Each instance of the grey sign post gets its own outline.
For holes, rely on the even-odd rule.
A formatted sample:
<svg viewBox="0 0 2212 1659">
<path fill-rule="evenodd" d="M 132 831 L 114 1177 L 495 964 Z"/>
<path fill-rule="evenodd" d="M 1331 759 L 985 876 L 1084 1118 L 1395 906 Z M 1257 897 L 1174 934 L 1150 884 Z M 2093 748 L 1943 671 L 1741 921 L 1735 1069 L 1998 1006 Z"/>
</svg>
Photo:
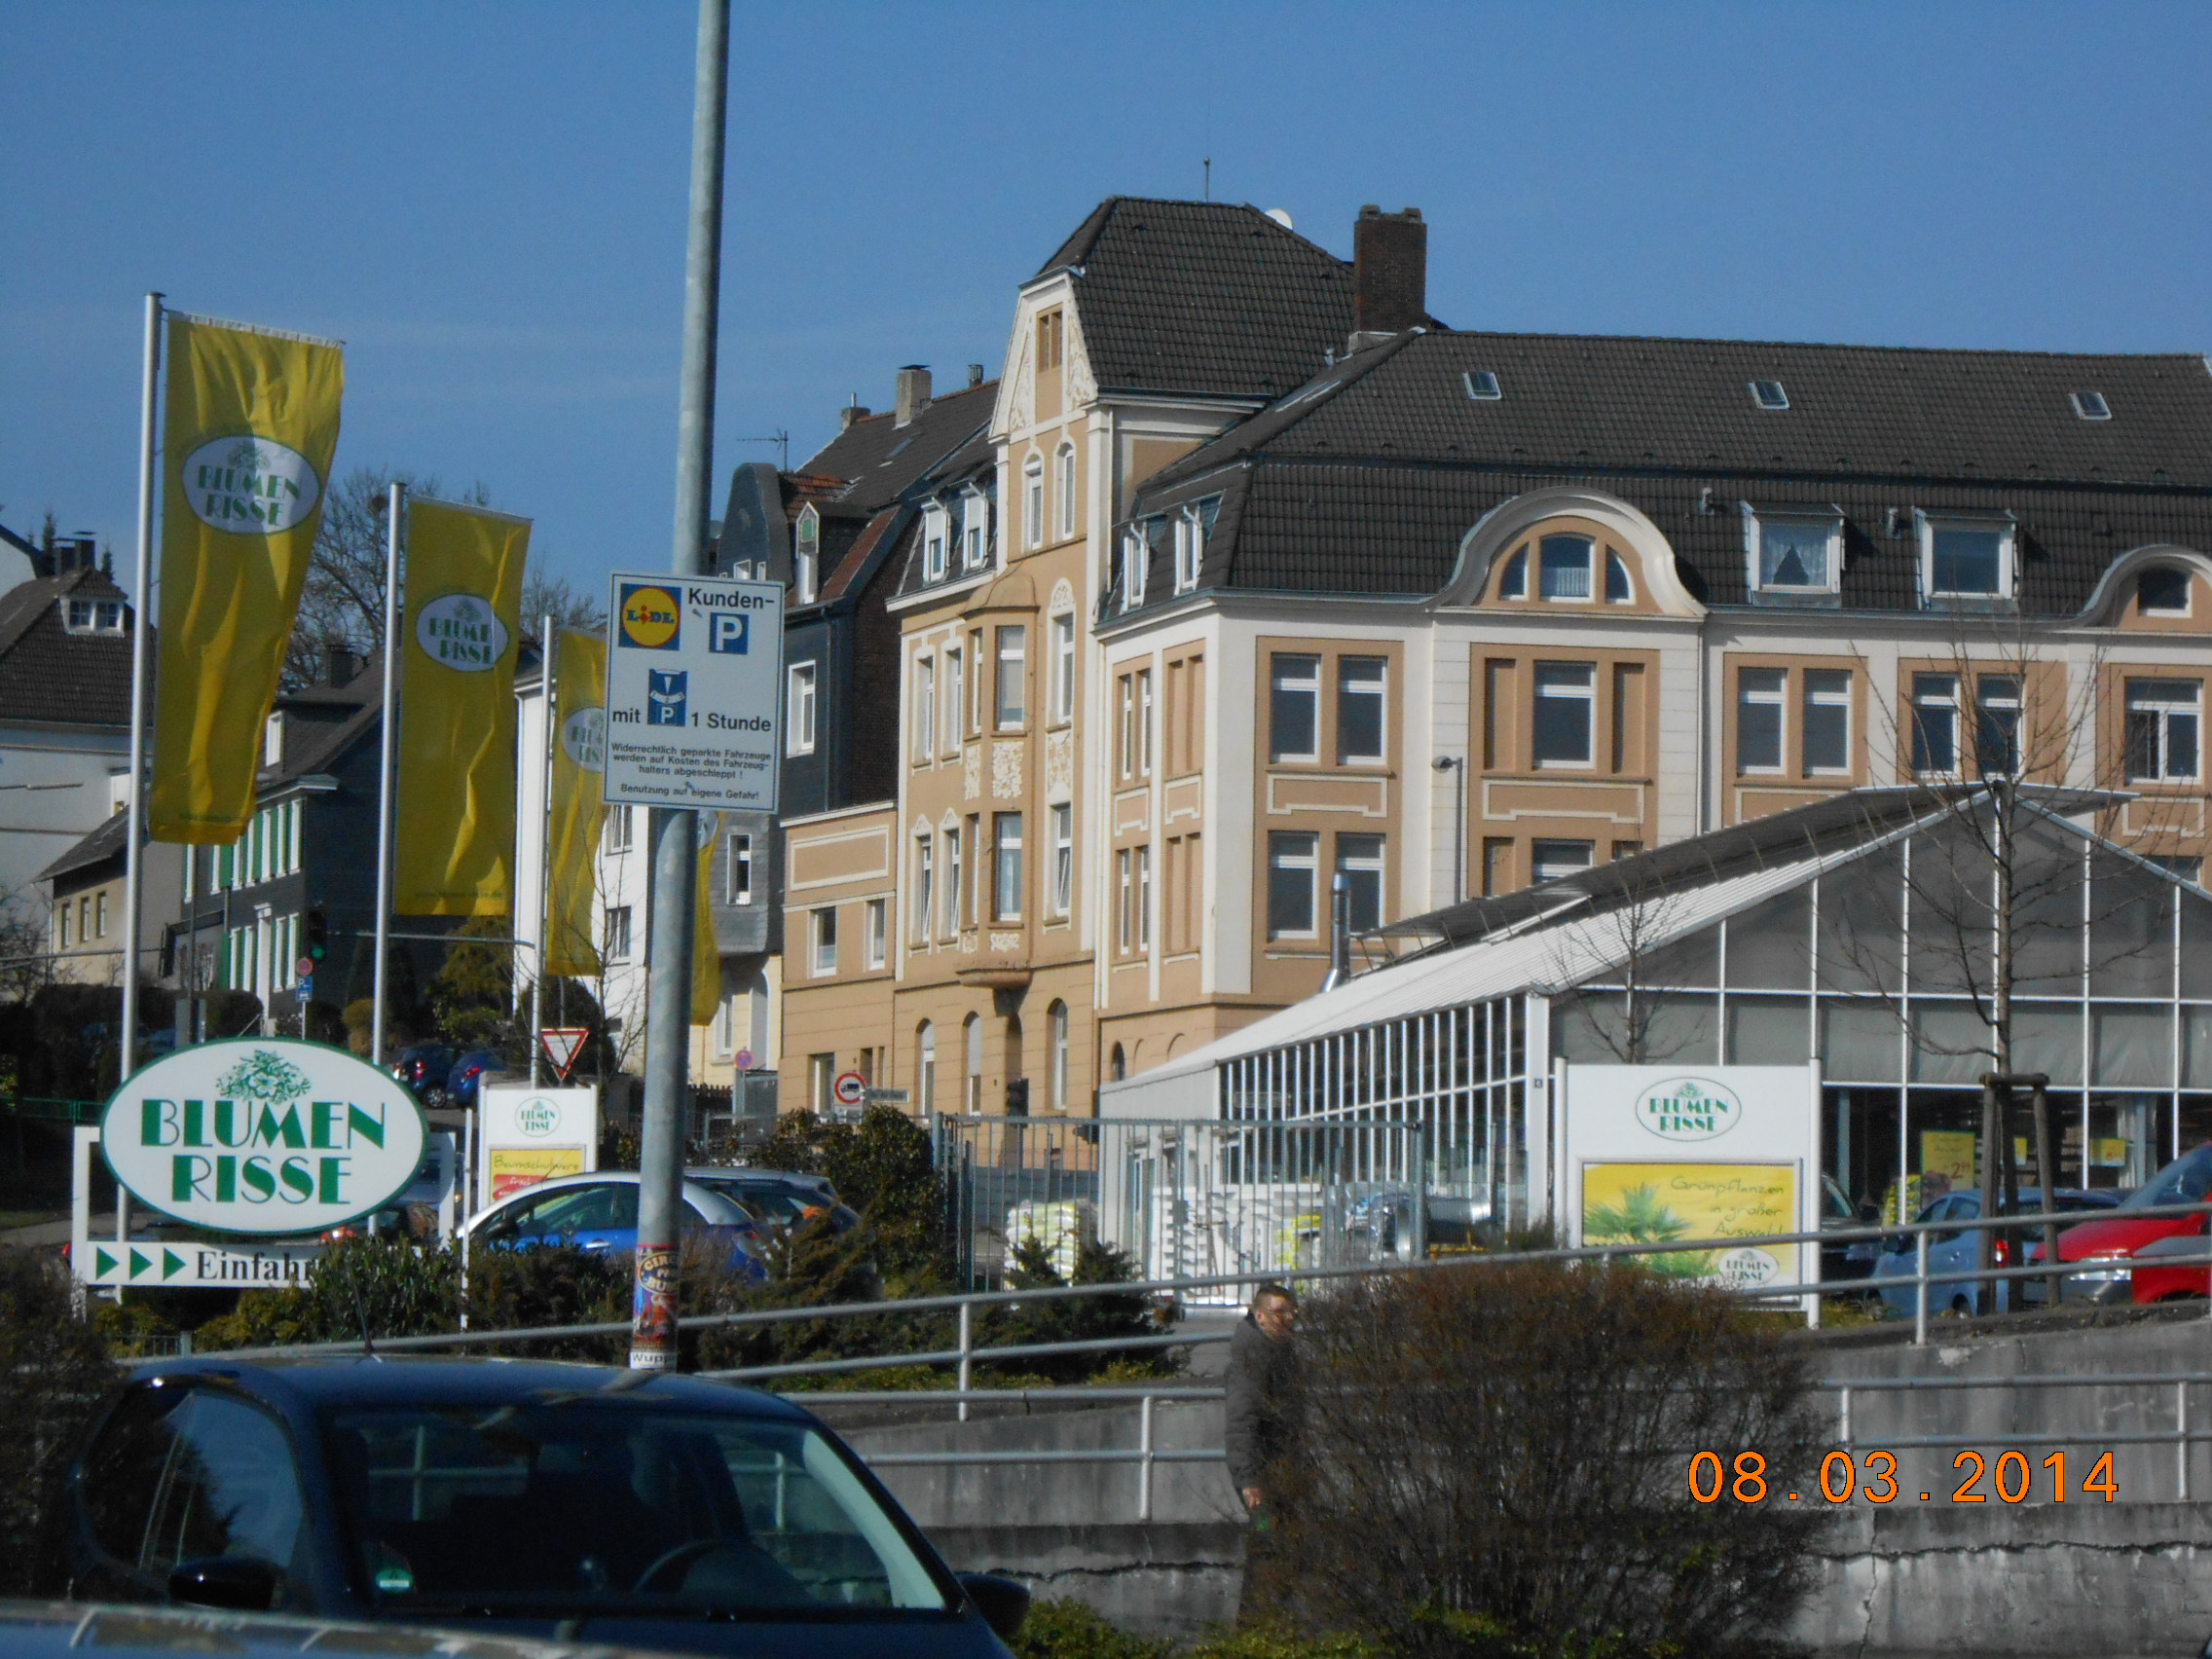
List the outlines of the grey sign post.
<svg viewBox="0 0 2212 1659">
<path fill-rule="evenodd" d="M 783 590 L 780 584 L 723 578 L 615 572 L 611 584 L 604 798 L 611 803 L 685 809 L 775 812 L 780 769 Z"/>
</svg>

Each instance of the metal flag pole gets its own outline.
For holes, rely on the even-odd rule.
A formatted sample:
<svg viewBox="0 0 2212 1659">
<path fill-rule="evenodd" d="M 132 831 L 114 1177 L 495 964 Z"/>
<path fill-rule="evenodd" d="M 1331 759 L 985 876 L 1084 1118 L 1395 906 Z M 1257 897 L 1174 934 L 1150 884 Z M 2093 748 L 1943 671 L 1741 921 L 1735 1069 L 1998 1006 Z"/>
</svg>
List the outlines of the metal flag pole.
<svg viewBox="0 0 2212 1659">
<path fill-rule="evenodd" d="M 405 484 L 394 482 L 388 486 L 387 507 L 387 548 L 377 867 L 371 1060 L 379 1068 L 385 1063 L 387 1014 L 397 727 L 398 665 L 401 652 L 399 585 Z"/>
<path fill-rule="evenodd" d="M 694 815 L 690 810 L 652 810 L 646 954 L 646 1040 L 640 1162 L 641 1181 L 630 1366 L 642 1370 L 674 1369 L 677 1359 L 677 1248 L 687 1068 L 695 866 Z M 714 409 L 727 63 L 728 0 L 699 0 L 673 570 L 678 576 L 701 573 L 707 536 Z"/>
<path fill-rule="evenodd" d="M 160 332 L 164 294 L 150 291 L 145 299 L 140 479 L 131 655 L 130 722 L 126 808 L 124 950 L 118 1085 L 133 1071 L 139 1010 L 138 985 L 142 917 L 143 856 L 141 851 L 148 687 L 152 548 L 158 447 L 156 426 L 159 392 Z"/>
<path fill-rule="evenodd" d="M 538 856 L 537 905 L 530 1004 L 531 1013 L 530 1056 L 532 1087 L 540 1086 L 543 1048 L 541 991 L 545 976 L 551 871 L 549 867 L 551 798 L 554 765 L 554 746 L 559 740 L 556 719 L 552 615 L 542 616 L 541 633 L 540 699 L 545 747 L 541 771 L 540 830 Z"/>
</svg>

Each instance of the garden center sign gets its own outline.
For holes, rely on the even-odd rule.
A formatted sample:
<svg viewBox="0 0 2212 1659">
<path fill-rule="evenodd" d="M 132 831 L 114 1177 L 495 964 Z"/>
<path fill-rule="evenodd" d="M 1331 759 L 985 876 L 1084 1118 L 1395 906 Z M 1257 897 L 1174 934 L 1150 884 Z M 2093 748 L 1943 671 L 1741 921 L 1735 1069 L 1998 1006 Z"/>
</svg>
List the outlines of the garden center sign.
<svg viewBox="0 0 2212 1659">
<path fill-rule="evenodd" d="M 309 1235 L 338 1226 L 384 1205 L 409 1186 L 424 1159 L 427 1124 L 413 1097 L 386 1073 L 339 1050 L 295 1040 L 246 1039 L 198 1045 L 147 1066 L 128 1081 L 103 1110 L 99 1145 L 115 1179 L 138 1201 L 179 1221 L 219 1233 L 254 1235 Z"/>
</svg>

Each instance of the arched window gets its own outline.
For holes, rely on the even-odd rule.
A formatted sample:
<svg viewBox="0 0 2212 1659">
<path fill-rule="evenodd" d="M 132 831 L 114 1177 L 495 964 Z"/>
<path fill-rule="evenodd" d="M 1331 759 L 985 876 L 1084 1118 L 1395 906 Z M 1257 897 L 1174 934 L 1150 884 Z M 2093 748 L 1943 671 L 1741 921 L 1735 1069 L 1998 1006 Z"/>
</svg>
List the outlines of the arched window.
<svg viewBox="0 0 2212 1659">
<path fill-rule="evenodd" d="M 964 1111 L 975 1114 L 981 1112 L 982 1071 L 982 1029 L 979 1015 L 971 1014 L 964 1023 L 964 1029 L 967 1071 Z"/>
<path fill-rule="evenodd" d="M 1005 1105 L 1009 1115 L 1018 1112 L 1026 1116 L 1029 1108 L 1028 1091 L 1023 1061 L 1023 1025 L 1018 1015 L 1009 1015 L 1005 1021 L 1003 1041 L 1004 1075 L 1007 1081 Z"/>
<path fill-rule="evenodd" d="M 1025 545 L 1031 549 L 1043 545 L 1045 521 L 1044 495 L 1044 467 L 1041 460 L 1032 454 L 1025 466 L 1025 507 L 1024 520 Z"/>
<path fill-rule="evenodd" d="M 933 1023 L 925 1019 L 918 1027 L 917 1090 L 919 1105 L 925 1114 L 935 1111 L 936 1040 Z"/>
<path fill-rule="evenodd" d="M 1633 599 L 1633 591 L 1628 568 L 1621 555 L 1609 548 L 1606 553 L 1606 569 L 1604 584 L 1604 600 L 1610 604 L 1626 604 Z"/>
<path fill-rule="evenodd" d="M 1506 563 L 1498 583 L 1497 598 L 1519 600 L 1527 597 L 1528 585 L 1528 549 L 1524 547 L 1515 551 Z"/>
<path fill-rule="evenodd" d="M 1109 1066 L 1109 1080 L 1115 1082 L 1124 1081 L 1126 1075 L 1126 1060 L 1123 1046 L 1117 1042 L 1111 1051 Z"/>
<path fill-rule="evenodd" d="M 1069 1022 L 1067 1005 L 1055 999 L 1048 1010 L 1049 1047 L 1049 1103 L 1053 1110 L 1064 1111 L 1068 1105 Z"/>
<path fill-rule="evenodd" d="M 1055 485 L 1057 496 L 1057 523 L 1059 535 L 1064 538 L 1074 535 L 1076 512 L 1076 453 L 1072 444 L 1065 444 L 1057 451 Z"/>
</svg>

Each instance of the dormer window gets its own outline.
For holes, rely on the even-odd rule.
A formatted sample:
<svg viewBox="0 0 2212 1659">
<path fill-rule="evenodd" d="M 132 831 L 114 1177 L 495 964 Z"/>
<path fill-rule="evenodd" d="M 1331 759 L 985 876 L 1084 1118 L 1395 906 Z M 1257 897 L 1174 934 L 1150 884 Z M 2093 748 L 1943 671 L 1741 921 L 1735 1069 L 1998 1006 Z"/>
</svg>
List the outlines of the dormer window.
<svg viewBox="0 0 2212 1659">
<path fill-rule="evenodd" d="M 1588 602 L 1593 596 L 1593 568 L 1596 546 L 1588 536 L 1558 535 L 1543 537 L 1539 545 L 1539 592 L 1542 599 Z"/>
<path fill-rule="evenodd" d="M 1131 526 L 1123 542 L 1123 566 L 1121 587 L 1121 608 L 1124 611 L 1134 609 L 1144 603 L 1148 570 L 1152 548 L 1165 530 L 1165 520 L 1161 518 L 1146 519 Z"/>
<path fill-rule="evenodd" d="M 981 493 L 971 490 L 962 498 L 962 568 L 968 571 L 983 569 L 988 559 L 987 516 L 989 507 Z"/>
<path fill-rule="evenodd" d="M 2104 395 L 2094 390 L 2078 390 L 2070 394 L 2070 400 L 2077 417 L 2085 421 L 2109 421 L 2113 416 Z"/>
<path fill-rule="evenodd" d="M 79 634 L 120 634 L 124 632 L 124 606 L 121 601 L 71 599 L 66 602 L 65 626 L 67 632 Z"/>
<path fill-rule="evenodd" d="M 1508 560 L 1499 579 L 1497 595 L 1500 600 L 1522 600 L 1528 596 L 1528 552 L 1525 547 L 1515 551 Z"/>
<path fill-rule="evenodd" d="M 1743 506 L 1750 585 L 1754 594 L 1832 594 L 1837 592 L 1841 562 L 1842 515 L 1830 509 L 1761 509 L 1746 502 Z"/>
<path fill-rule="evenodd" d="M 810 502 L 801 509 L 793 529 L 793 602 L 798 605 L 813 604 L 817 598 L 819 581 L 819 514 Z"/>
<path fill-rule="evenodd" d="M 1788 410 L 1790 405 L 1783 384 L 1775 380 L 1754 380 L 1748 385 L 1755 406 L 1764 411 L 1781 412 Z"/>
<path fill-rule="evenodd" d="M 2137 580 L 2137 602 L 2139 610 L 2146 613 L 2171 615 L 2188 615 L 2191 610 L 2191 580 L 2188 571 L 2170 567 L 2158 567 L 2140 571 Z"/>
<path fill-rule="evenodd" d="M 1953 599 L 2000 600 L 2011 598 L 2014 586 L 2014 526 L 2010 517 L 1915 513 L 1921 546 L 1923 597 L 1931 603 Z"/>
<path fill-rule="evenodd" d="M 941 507 L 933 506 L 925 511 L 923 522 L 923 575 L 926 580 L 934 581 L 942 579 L 946 572 L 946 545 L 947 516 Z"/>
</svg>

